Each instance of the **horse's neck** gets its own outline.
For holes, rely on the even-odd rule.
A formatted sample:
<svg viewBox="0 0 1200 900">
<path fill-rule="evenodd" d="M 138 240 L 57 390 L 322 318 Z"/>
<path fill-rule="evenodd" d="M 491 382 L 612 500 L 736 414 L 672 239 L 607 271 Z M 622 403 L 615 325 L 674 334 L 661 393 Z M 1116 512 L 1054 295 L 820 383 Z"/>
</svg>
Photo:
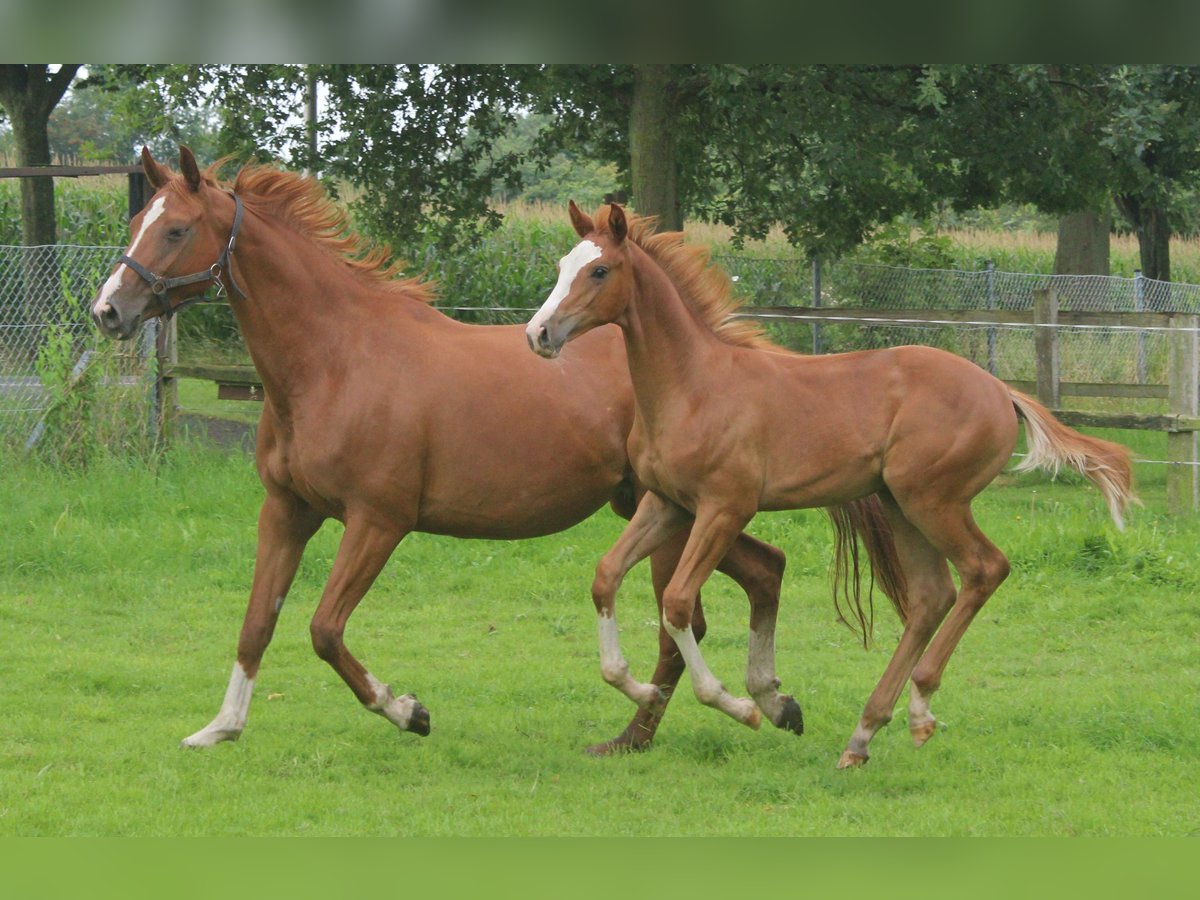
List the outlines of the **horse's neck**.
<svg viewBox="0 0 1200 900">
<path fill-rule="evenodd" d="M 288 397 L 328 373 L 330 362 L 344 355 L 355 343 L 353 331 L 371 328 L 370 311 L 360 300 L 371 293 L 370 286 L 344 272 L 321 248 L 311 247 L 271 221 L 259 216 L 243 230 L 234 254 L 234 272 L 237 286 L 246 296 L 234 299 L 232 305 L 246 345 L 268 392 L 277 407 L 287 407 Z M 395 315 L 405 303 L 397 296 L 394 304 L 389 303 L 389 315 Z M 410 305 L 424 306 L 414 299 Z"/>
<path fill-rule="evenodd" d="M 634 390 L 643 416 L 652 418 L 667 411 L 673 403 L 687 402 L 698 392 L 706 391 L 706 378 L 710 375 L 714 358 L 729 349 L 690 309 L 666 273 L 643 251 L 638 248 L 634 251 L 634 286 L 623 327 Z"/>
</svg>

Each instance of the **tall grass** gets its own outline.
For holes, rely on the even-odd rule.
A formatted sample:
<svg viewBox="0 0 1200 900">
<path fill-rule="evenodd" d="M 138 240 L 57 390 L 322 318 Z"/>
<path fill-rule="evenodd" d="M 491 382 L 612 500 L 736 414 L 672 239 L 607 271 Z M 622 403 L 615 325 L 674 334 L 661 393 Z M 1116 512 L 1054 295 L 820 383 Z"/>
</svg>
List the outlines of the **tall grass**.
<svg viewBox="0 0 1200 900">
<path fill-rule="evenodd" d="M 122 247 L 128 244 L 128 178 L 119 174 L 74 179 L 60 178 L 55 180 L 57 239 L 60 244 Z M 20 187 L 18 179 L 0 179 L 0 245 L 22 245 L 20 203 Z"/>
</svg>

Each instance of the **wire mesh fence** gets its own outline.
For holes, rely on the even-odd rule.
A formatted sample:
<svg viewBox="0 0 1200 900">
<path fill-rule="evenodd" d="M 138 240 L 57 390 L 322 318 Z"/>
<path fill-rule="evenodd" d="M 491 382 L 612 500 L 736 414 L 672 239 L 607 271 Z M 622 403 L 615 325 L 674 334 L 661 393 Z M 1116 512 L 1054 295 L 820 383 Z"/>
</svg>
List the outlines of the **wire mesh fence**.
<svg viewBox="0 0 1200 900">
<path fill-rule="evenodd" d="M 969 311 L 1029 312 L 1039 291 L 1052 289 L 1062 312 L 1200 313 L 1200 286 L 1097 276 L 1054 276 L 999 272 L 908 269 L 887 266 L 836 264 L 819 270 L 801 261 L 724 256 L 715 259 L 735 278 L 737 293 L 760 312 L 759 317 L 777 342 L 801 352 L 833 352 L 917 343 L 937 346 L 965 357 L 1007 381 L 1030 382 L 1036 379 L 1035 324 L 974 320 Z M 118 345 L 97 338 L 87 320 L 87 305 L 110 270 L 120 247 L 0 247 L 0 438 L 26 438 L 61 402 L 81 364 L 102 374 L 90 387 L 119 402 L 146 397 L 146 382 L 155 376 L 154 335 L 145 333 L 137 340 Z M 1092 384 L 1163 385 L 1167 378 L 1171 339 L 1162 327 L 1056 325 L 1061 381 Z M 459 309 L 446 305 L 443 310 L 471 321 L 521 323 L 533 310 L 474 307 Z M 820 307 L 821 320 L 786 316 L 789 307 Z M 892 316 L 871 318 L 872 309 Z"/>
<path fill-rule="evenodd" d="M 100 341 L 88 321 L 87 308 L 122 248 L 56 245 L 29 247 L 0 246 L 0 441 L 31 446 L 46 436 L 47 425 L 54 426 L 50 439 L 59 444 L 79 446 L 93 440 L 127 440 L 131 418 L 140 433 L 149 428 L 143 413 L 154 375 L 154 329 L 144 329 L 136 340 L 119 345 Z"/>
</svg>

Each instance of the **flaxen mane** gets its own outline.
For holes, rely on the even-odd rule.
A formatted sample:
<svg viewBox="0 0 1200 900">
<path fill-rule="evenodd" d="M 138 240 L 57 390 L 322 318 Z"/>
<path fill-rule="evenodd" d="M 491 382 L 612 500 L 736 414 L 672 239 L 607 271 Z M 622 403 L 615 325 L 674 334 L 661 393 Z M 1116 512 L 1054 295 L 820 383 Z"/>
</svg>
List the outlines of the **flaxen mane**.
<svg viewBox="0 0 1200 900">
<path fill-rule="evenodd" d="M 401 292 L 428 303 L 433 298 L 430 285 L 415 278 L 401 277 L 403 263 L 388 261 L 391 254 L 388 246 L 373 244 L 353 229 L 348 216 L 342 207 L 329 198 L 321 184 L 312 177 L 263 165 L 249 165 L 239 170 L 232 188 L 248 206 L 253 206 L 309 238 L 343 262 L 352 274 L 383 290 Z M 222 160 L 209 167 L 203 175 L 207 181 L 227 189 L 217 181 L 215 172 L 226 162 Z"/>
<path fill-rule="evenodd" d="M 687 243 L 682 232 L 656 232 L 656 221 L 653 217 L 639 216 L 625 212 L 629 227 L 628 236 L 660 265 L 669 276 L 682 296 L 703 323 L 727 344 L 778 351 L 782 349 L 765 335 L 760 326 L 748 319 L 735 317 L 745 303 L 733 295 L 731 278 L 721 267 L 710 263 L 708 250 L 703 246 Z M 610 206 L 604 206 L 596 216 L 595 223 L 599 231 L 607 231 Z"/>
</svg>

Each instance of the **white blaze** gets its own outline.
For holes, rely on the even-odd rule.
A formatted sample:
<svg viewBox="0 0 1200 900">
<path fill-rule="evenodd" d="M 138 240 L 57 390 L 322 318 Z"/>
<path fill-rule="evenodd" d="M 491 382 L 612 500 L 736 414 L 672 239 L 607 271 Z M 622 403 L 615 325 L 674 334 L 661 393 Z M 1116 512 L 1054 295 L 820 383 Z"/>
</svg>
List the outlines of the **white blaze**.
<svg viewBox="0 0 1200 900">
<path fill-rule="evenodd" d="M 556 311 L 560 303 L 567 295 L 573 282 L 581 270 L 589 263 L 602 255 L 602 249 L 592 241 L 583 240 L 560 260 L 558 281 L 546 300 L 527 326 L 527 334 L 535 335 L 542 326 Z"/>
<path fill-rule="evenodd" d="M 120 263 L 104 284 L 97 300 L 93 307 L 93 313 L 97 314 L 109 305 L 110 298 L 119 288 L 127 267 L 124 263 Z M 165 207 L 165 197 L 159 197 L 152 203 L 143 220 L 140 229 L 124 255 L 132 256 L 138 245 L 150 226 L 163 214 Z"/>
</svg>

